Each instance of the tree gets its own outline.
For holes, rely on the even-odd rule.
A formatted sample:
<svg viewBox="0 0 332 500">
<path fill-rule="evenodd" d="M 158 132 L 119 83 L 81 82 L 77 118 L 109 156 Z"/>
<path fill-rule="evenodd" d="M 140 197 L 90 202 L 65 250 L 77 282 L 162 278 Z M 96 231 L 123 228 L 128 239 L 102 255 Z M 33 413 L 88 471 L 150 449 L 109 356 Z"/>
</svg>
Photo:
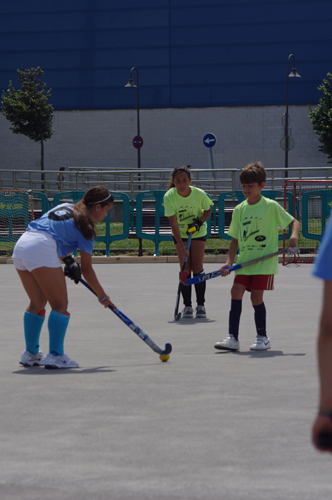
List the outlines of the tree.
<svg viewBox="0 0 332 500">
<path fill-rule="evenodd" d="M 54 116 L 54 109 L 52 105 L 47 103 L 51 96 L 51 90 L 45 90 L 46 85 L 41 78 L 44 73 L 40 67 L 23 70 L 16 69 L 19 75 L 18 81 L 23 83 L 21 89 L 16 90 L 10 80 L 8 90 L 2 92 L 2 111 L 5 118 L 11 122 L 12 126 L 10 129 L 16 134 L 22 134 L 28 136 L 31 140 L 41 143 L 41 170 L 44 170 L 44 142 L 53 135 L 53 131 L 52 127 Z"/>
<path fill-rule="evenodd" d="M 329 159 L 328 163 L 332 163 L 332 82 L 332 74 L 328 72 L 327 76 L 328 78 L 323 80 L 323 83 L 317 89 L 323 92 L 324 96 L 320 98 L 318 106 L 313 111 L 310 105 L 310 110 L 309 117 L 313 126 L 315 133 L 320 136 L 319 141 L 321 144 L 318 149 L 322 152 L 327 155 Z"/>
</svg>

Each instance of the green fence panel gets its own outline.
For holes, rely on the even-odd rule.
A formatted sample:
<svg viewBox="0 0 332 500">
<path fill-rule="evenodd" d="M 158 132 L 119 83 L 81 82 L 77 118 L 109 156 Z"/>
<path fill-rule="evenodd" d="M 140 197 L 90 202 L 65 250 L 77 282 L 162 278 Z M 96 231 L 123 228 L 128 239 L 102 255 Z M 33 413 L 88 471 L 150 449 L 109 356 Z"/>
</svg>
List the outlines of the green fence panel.
<svg viewBox="0 0 332 500">
<path fill-rule="evenodd" d="M 54 195 L 54 199 L 53 201 L 54 207 L 62 203 L 68 202 L 70 203 L 74 203 L 74 204 L 83 199 L 86 191 L 64 191 L 58 193 Z"/>
<path fill-rule="evenodd" d="M 129 235 L 129 215 L 130 209 L 129 196 L 124 193 L 114 192 L 110 191 L 115 201 L 122 201 L 123 207 L 123 229 L 122 233 L 111 235 L 111 222 L 110 224 L 111 210 L 105 219 L 105 235 L 97 235 L 96 241 L 105 243 L 105 255 L 109 257 L 110 251 L 110 244 L 114 241 L 127 239 Z M 65 202 L 76 203 L 84 198 L 85 191 L 68 191 L 57 193 L 54 197 L 54 206 Z"/>
<path fill-rule="evenodd" d="M 114 199 L 114 202 L 121 201 L 123 210 L 122 218 L 123 224 L 123 229 L 122 233 L 116 234 L 110 234 L 111 242 L 119 240 L 127 239 L 129 235 L 130 227 L 130 201 L 129 196 L 125 193 L 110 191 Z"/>
<path fill-rule="evenodd" d="M 303 237 L 312 240 L 321 241 L 332 206 L 332 189 L 321 189 L 323 190 L 309 191 L 303 194 L 301 198 L 302 218 L 302 233 Z M 318 224 L 313 223 L 316 220 Z M 312 231 L 313 227 L 315 232 Z"/>
<path fill-rule="evenodd" d="M 172 241 L 172 236 L 170 232 L 170 225 L 169 228 L 169 234 L 160 234 L 161 217 L 165 217 L 163 203 L 163 198 L 166 191 L 164 190 L 156 190 L 152 191 L 146 191 L 139 193 L 136 197 L 136 224 L 135 222 L 136 230 L 136 236 L 141 239 L 145 239 L 153 241 L 155 245 L 154 255 L 160 256 L 159 247 L 161 241 Z M 151 211 L 153 219 L 153 223 L 149 222 L 149 227 L 148 229 L 145 220 L 147 217 L 147 209 L 144 210 L 144 202 L 148 201 L 151 203 Z"/>
<path fill-rule="evenodd" d="M 25 231 L 29 223 L 30 219 L 29 209 L 31 209 L 29 193 L 25 192 L 4 191 L 0 193 L 0 242 L 16 242 Z"/>
<path fill-rule="evenodd" d="M 41 202 L 41 209 L 42 215 L 52 208 L 52 205 L 49 200 L 47 195 L 45 193 L 41 192 L 32 191 L 31 193 L 33 198 L 33 201 L 38 200 L 42 201 Z"/>
<path fill-rule="evenodd" d="M 245 200 L 243 193 L 240 189 L 235 191 L 221 193 L 218 198 L 218 234 L 221 239 L 231 240 L 231 237 L 227 233 L 231 220 L 233 210 L 235 206 Z"/>
</svg>

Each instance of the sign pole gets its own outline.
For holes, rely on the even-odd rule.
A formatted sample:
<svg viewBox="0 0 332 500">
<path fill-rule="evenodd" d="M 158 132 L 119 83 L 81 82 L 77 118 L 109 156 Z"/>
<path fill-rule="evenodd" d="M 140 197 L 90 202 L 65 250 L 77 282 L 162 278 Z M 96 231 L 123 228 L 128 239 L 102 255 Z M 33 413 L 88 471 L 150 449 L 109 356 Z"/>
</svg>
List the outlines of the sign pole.
<svg viewBox="0 0 332 500">
<path fill-rule="evenodd" d="M 216 173 L 214 171 L 214 165 L 212 149 L 213 147 L 216 143 L 216 136 L 212 133 L 207 133 L 203 138 L 203 142 L 204 146 L 210 149 L 210 155 L 211 167 L 213 171 L 213 176 L 216 181 Z M 215 190 L 216 188 L 216 182 L 215 183 Z"/>
</svg>

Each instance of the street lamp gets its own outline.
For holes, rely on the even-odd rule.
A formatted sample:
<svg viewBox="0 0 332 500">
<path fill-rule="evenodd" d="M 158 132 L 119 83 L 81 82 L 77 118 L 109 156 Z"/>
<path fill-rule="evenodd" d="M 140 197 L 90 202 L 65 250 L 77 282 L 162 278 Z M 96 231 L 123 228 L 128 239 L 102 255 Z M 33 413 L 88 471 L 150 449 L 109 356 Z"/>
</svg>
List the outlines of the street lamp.
<svg viewBox="0 0 332 500">
<path fill-rule="evenodd" d="M 128 82 L 125 86 L 126 87 L 136 87 L 137 89 L 137 136 L 140 137 L 140 128 L 139 107 L 139 73 L 136 67 L 132 67 L 130 71 L 129 81 Z M 141 165 L 140 154 L 140 150 L 141 144 L 140 147 L 137 147 L 137 151 L 138 169 L 140 169 Z M 132 78 L 132 74 L 133 70 L 135 70 L 137 75 L 137 85 L 134 84 L 134 82 Z M 138 177 L 140 181 L 140 174 Z M 138 189 L 140 189 L 140 186 L 138 186 Z"/>
<path fill-rule="evenodd" d="M 288 112 L 289 92 L 289 78 L 294 77 L 299 78 L 301 77 L 297 72 L 295 65 L 296 65 L 295 60 L 294 54 L 290 54 L 288 58 L 287 69 L 287 95 L 286 102 L 285 125 L 285 177 L 288 177 L 288 150 L 292 148 L 290 147 L 289 142 L 289 116 Z M 293 58 L 293 68 L 291 72 L 289 74 L 289 67 L 290 59 Z"/>
</svg>

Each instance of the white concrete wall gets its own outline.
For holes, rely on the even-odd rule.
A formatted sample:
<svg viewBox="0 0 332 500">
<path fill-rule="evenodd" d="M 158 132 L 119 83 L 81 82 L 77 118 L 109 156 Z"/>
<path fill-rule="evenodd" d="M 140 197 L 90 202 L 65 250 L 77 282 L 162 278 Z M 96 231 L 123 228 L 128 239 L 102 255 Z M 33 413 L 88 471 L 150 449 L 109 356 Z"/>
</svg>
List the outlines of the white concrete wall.
<svg viewBox="0 0 332 500">
<path fill-rule="evenodd" d="M 193 108 L 181 109 L 140 109 L 140 133 L 144 140 L 144 144 L 141 150 L 141 168 L 172 168 L 179 164 L 191 164 L 193 168 L 211 168 L 210 152 L 203 144 L 202 140 L 205 133 L 212 132 L 217 136 L 217 143 L 213 149 L 214 168 L 241 168 L 251 161 L 261 161 L 266 168 L 284 168 L 285 154 L 280 146 L 281 132 L 281 118 L 286 108 L 281 106 L 258 106 L 250 107 Z M 137 151 L 132 144 L 132 139 L 137 133 L 137 111 L 133 110 L 56 111 L 55 115 L 54 134 L 45 144 L 45 170 L 58 170 L 60 166 L 73 167 L 133 168 L 137 168 Z M 327 157 L 318 151 L 319 142 L 308 117 L 309 111 L 308 106 L 289 106 L 289 112 L 291 121 L 290 125 L 296 148 L 289 152 L 288 167 L 315 167 L 327 165 Z M 0 113 L 0 169 L 40 169 L 40 145 L 23 136 L 13 134 L 10 128 L 10 123 Z"/>
</svg>

